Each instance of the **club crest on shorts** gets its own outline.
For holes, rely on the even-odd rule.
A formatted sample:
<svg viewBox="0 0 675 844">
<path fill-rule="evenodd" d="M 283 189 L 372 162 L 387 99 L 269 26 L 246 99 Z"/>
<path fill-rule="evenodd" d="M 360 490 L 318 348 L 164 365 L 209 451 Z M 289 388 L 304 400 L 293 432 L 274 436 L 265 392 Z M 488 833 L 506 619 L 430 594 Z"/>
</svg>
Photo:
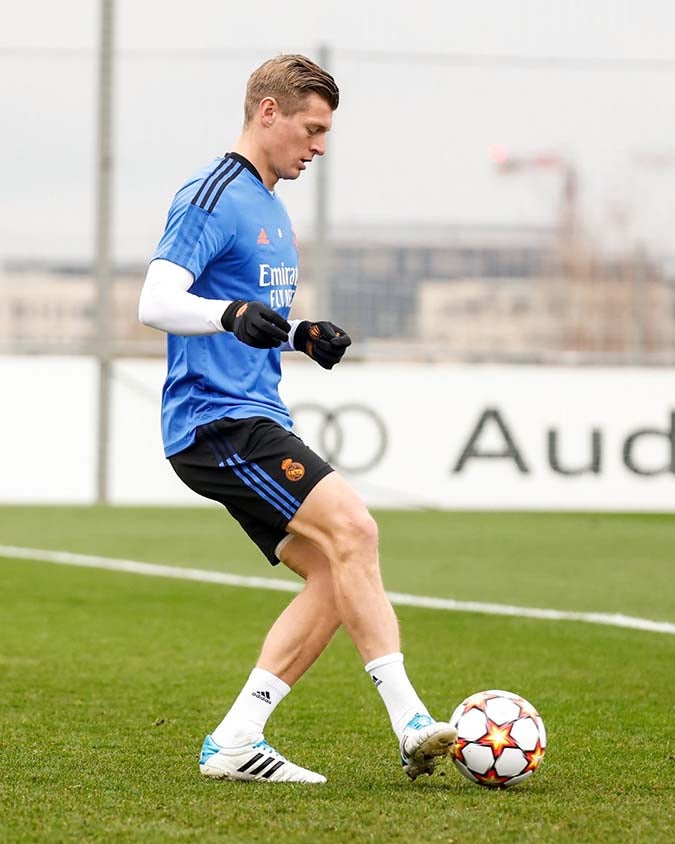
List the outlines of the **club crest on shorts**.
<svg viewBox="0 0 675 844">
<path fill-rule="evenodd" d="M 305 468 L 303 464 L 292 460 L 292 458 L 286 458 L 281 462 L 281 467 L 289 481 L 298 481 L 304 477 L 305 473 Z"/>
</svg>

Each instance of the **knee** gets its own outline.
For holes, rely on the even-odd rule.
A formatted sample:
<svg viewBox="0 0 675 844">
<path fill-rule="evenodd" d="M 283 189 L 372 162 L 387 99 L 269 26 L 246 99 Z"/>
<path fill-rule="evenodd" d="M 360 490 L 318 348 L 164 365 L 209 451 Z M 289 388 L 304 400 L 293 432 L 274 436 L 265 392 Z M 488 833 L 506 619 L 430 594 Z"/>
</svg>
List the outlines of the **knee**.
<svg viewBox="0 0 675 844">
<path fill-rule="evenodd" d="M 320 623 L 322 627 L 335 631 L 341 624 L 335 593 L 332 570 L 327 560 L 326 565 L 313 568 L 306 576 L 303 591 L 312 597 L 313 602 L 321 608 Z"/>
<path fill-rule="evenodd" d="M 361 558 L 376 555 L 379 539 L 377 524 L 365 507 L 336 513 L 333 517 L 329 532 L 334 548 L 331 558 L 338 560 L 355 556 Z"/>
<path fill-rule="evenodd" d="M 313 592 L 322 605 L 332 604 L 335 603 L 334 594 L 334 587 L 330 565 L 323 566 L 312 571 L 307 575 L 304 588 Z"/>
</svg>

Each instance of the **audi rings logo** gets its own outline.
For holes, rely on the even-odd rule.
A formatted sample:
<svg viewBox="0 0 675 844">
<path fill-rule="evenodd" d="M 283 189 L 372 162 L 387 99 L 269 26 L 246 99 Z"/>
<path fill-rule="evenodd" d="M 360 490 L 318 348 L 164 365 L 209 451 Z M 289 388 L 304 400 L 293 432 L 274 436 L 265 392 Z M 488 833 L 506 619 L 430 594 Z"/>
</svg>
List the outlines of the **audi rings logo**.
<svg viewBox="0 0 675 844">
<path fill-rule="evenodd" d="M 352 403 L 341 405 L 331 409 L 315 403 L 302 403 L 291 408 L 295 431 L 302 439 L 336 469 L 353 474 L 364 473 L 374 468 L 382 460 L 387 448 L 387 432 L 384 422 L 374 410 L 364 405 Z"/>
</svg>

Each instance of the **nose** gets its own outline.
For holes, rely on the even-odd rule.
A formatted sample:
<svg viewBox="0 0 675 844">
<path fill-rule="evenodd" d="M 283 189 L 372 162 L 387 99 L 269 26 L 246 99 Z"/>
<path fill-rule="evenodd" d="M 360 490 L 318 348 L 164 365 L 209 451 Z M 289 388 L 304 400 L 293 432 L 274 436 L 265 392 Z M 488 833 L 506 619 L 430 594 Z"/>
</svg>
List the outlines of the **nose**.
<svg viewBox="0 0 675 844">
<path fill-rule="evenodd" d="M 326 138 L 314 138 L 310 146 L 310 150 L 315 154 L 321 156 L 325 155 L 326 149 Z"/>
</svg>

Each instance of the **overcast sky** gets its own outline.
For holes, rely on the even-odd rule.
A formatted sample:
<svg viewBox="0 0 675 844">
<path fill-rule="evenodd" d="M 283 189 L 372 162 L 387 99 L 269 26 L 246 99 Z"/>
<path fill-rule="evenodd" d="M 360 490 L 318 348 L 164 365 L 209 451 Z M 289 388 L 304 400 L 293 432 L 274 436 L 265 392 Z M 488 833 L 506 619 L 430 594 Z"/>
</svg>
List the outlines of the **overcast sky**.
<svg viewBox="0 0 675 844">
<path fill-rule="evenodd" d="M 595 237 L 614 247 L 641 242 L 658 252 L 673 251 L 671 227 L 675 214 L 675 4 L 667 0 L 475 0 L 471 2 L 317 2 L 259 0 L 254 4 L 192 0 L 187 4 L 118 0 L 115 147 L 115 246 L 118 257 L 143 259 L 154 249 L 173 192 L 192 171 L 232 145 L 240 131 L 242 91 L 248 74 L 265 58 L 278 52 L 303 51 L 315 57 L 319 43 L 332 47 L 331 66 L 343 93 L 329 152 L 332 216 L 336 223 L 444 223 L 551 224 L 557 219 L 560 173 L 531 170 L 507 176 L 497 174 L 488 154 L 492 144 L 502 144 L 516 156 L 552 151 L 566 158 L 578 172 L 581 192 L 580 212 Z M 1 172 L 0 256 L 91 256 L 93 237 L 97 0 L 62 0 L 58 3 L 24 1 L 5 10 L 0 31 Z M 281 190 L 301 236 L 312 229 L 315 179 L 311 166 L 298 183 L 284 183 Z M 537 62 L 545 57 L 577 59 L 573 62 Z"/>
</svg>

